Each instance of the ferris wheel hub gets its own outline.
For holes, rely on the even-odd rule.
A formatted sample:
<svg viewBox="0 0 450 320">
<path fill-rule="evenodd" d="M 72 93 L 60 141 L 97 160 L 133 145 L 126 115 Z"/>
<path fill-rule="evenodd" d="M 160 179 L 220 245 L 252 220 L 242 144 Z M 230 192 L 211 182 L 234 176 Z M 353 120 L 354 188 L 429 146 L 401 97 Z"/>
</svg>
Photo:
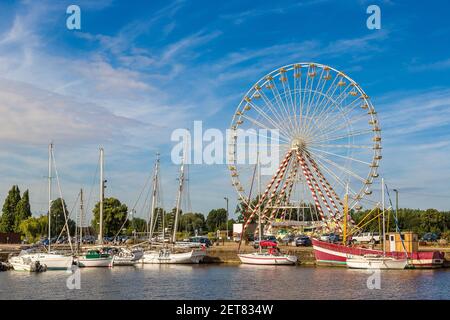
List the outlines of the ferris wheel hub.
<svg viewBox="0 0 450 320">
<path fill-rule="evenodd" d="M 306 149 L 307 144 L 305 139 L 301 138 L 294 138 L 291 143 L 291 149 L 293 150 L 297 150 L 302 151 Z"/>
</svg>

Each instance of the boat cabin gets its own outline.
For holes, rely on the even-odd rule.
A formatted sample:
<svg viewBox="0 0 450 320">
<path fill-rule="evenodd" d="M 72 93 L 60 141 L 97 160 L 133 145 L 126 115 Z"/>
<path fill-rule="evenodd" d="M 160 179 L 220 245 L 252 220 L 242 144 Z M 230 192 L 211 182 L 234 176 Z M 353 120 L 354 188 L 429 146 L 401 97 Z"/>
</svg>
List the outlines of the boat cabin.
<svg viewBox="0 0 450 320">
<path fill-rule="evenodd" d="M 386 239 L 386 252 L 404 252 L 405 250 L 409 253 L 418 251 L 418 234 L 410 231 L 405 231 L 400 234 L 397 232 L 390 232 L 385 235 Z M 403 239 L 403 244 L 401 243 Z M 404 243 L 404 248 L 403 246 Z"/>
</svg>

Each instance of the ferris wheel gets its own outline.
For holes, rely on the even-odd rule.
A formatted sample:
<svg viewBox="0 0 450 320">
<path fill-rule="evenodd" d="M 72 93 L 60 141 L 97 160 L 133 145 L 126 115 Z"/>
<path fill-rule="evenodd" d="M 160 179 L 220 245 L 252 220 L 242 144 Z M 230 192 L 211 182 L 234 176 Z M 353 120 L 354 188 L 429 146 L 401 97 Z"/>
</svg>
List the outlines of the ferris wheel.
<svg viewBox="0 0 450 320">
<path fill-rule="evenodd" d="M 287 219 L 288 209 L 308 205 L 313 207 L 318 220 L 334 224 L 334 228 L 339 230 L 343 217 L 343 197 L 347 193 L 349 209 L 362 209 L 361 205 L 372 193 L 371 185 L 378 176 L 377 170 L 381 159 L 381 130 L 376 111 L 369 98 L 360 86 L 346 74 L 326 65 L 314 63 L 298 63 L 285 66 L 271 72 L 256 82 L 244 96 L 239 104 L 233 117 L 230 130 L 231 136 L 228 152 L 228 162 L 233 185 L 238 193 L 240 201 L 246 204 L 249 209 L 247 223 L 256 215 L 260 214 L 265 223 L 281 218 Z M 258 151 L 262 147 L 277 144 L 279 162 L 270 173 L 261 176 L 262 189 L 256 202 L 252 201 L 258 193 L 255 183 L 255 163 L 250 161 L 242 161 L 242 152 L 252 153 L 251 145 L 258 145 Z M 243 134 L 247 135 L 247 139 L 239 137 Z"/>
</svg>

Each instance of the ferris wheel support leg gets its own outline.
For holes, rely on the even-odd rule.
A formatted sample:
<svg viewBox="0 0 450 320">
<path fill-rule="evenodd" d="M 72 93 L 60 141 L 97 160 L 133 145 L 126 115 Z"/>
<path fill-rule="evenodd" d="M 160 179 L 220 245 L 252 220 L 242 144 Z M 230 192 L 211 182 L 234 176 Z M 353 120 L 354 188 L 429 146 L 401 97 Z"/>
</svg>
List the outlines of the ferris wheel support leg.
<svg viewBox="0 0 450 320">
<path fill-rule="evenodd" d="M 313 186 L 309 175 L 307 171 L 305 162 L 304 161 L 299 152 L 296 152 L 299 161 L 304 175 L 307 183 L 310 190 L 315 203 L 315 205 L 319 214 L 320 218 L 325 224 L 326 233 L 330 231 L 329 224 L 324 214 L 320 203 L 315 190 Z"/>
<path fill-rule="evenodd" d="M 310 157 L 309 157 L 307 153 L 305 157 L 310 162 L 317 176 L 320 183 L 333 207 L 335 211 L 334 215 L 334 219 L 339 226 L 341 211 L 336 204 L 336 203 L 333 198 L 333 194 L 336 195 L 336 194 L 333 190 L 333 192 L 330 191 L 331 187 L 324 177 L 321 173 L 319 169 L 313 165 Z"/>
<path fill-rule="evenodd" d="M 286 199 L 290 199 L 291 194 L 293 189 L 294 184 L 294 180 L 297 174 L 298 170 L 298 166 L 296 166 L 292 175 L 292 178 L 289 185 Z M 283 212 L 281 216 L 281 219 L 284 219 L 285 217 L 286 210 L 284 211 Z"/>
<path fill-rule="evenodd" d="M 292 151 L 288 151 L 282 163 L 270 182 L 267 187 L 264 193 L 259 200 L 258 204 L 255 207 L 245 221 L 243 226 L 242 235 L 245 232 L 252 219 L 256 213 L 259 208 L 265 200 L 274 183 L 277 178 L 281 174 L 282 170 L 287 164 L 292 155 Z"/>
<path fill-rule="evenodd" d="M 287 181 L 283 186 L 280 193 L 277 198 L 275 205 L 275 208 L 273 208 L 269 219 L 269 222 L 273 220 L 277 211 L 277 209 L 276 207 L 280 205 L 283 198 L 286 192 L 287 187 L 291 184 L 290 181 Z M 291 180 L 293 177 L 293 173 L 295 170 L 291 172 L 292 173 L 288 176 L 288 180 Z"/>
<path fill-rule="evenodd" d="M 315 188 L 319 194 L 323 203 L 326 207 L 330 217 L 331 217 L 331 220 L 335 223 L 335 227 L 338 231 L 341 234 L 342 230 L 337 219 L 335 217 L 333 213 L 333 211 L 327 201 L 327 200 L 324 195 L 317 182 L 309 168 L 304 158 L 302 157 L 303 162 L 308 175 L 313 184 Z"/>
<path fill-rule="evenodd" d="M 344 207 L 344 205 L 339 197 L 335 191 L 331 186 L 318 167 L 317 163 L 315 162 L 313 158 L 308 155 L 308 159 L 315 170 L 317 172 L 318 176 L 322 178 L 324 182 L 328 187 L 332 195 L 334 195 L 334 196 L 336 200 L 343 209 Z M 350 219 L 349 219 L 352 225 L 356 224 L 355 223 L 355 222 L 350 216 Z M 340 217 L 342 220 L 343 215 Z"/>
</svg>

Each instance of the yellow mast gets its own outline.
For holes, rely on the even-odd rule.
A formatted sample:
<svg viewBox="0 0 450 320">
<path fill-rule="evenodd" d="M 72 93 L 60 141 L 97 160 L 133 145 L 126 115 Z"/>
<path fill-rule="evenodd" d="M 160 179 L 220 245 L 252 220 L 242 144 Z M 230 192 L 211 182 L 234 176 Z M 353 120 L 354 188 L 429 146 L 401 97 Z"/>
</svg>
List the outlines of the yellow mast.
<svg viewBox="0 0 450 320">
<path fill-rule="evenodd" d="M 344 215 L 343 234 L 343 244 L 346 245 L 347 235 L 347 229 L 348 211 L 348 185 L 347 183 L 346 195 L 345 193 L 344 200 Z"/>
</svg>

